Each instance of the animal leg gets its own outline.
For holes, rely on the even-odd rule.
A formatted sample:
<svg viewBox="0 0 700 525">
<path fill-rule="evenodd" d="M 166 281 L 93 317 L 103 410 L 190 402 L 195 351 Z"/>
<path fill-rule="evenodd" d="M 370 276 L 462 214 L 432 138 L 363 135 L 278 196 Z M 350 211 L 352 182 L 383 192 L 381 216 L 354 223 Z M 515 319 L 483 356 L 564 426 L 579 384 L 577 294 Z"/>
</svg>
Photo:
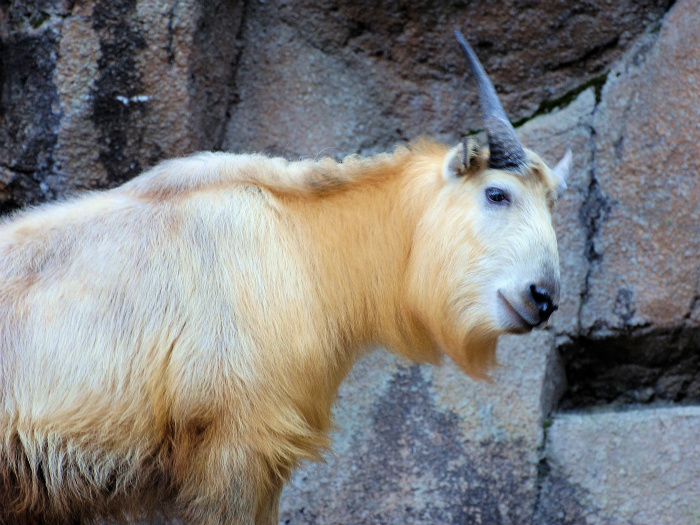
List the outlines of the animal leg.
<svg viewBox="0 0 700 525">
<path fill-rule="evenodd" d="M 255 521 L 255 525 L 277 525 L 279 518 L 279 507 L 280 499 L 283 487 L 283 484 L 280 482 L 278 487 L 272 490 L 271 493 L 261 498 L 258 503 L 258 509 Z"/>
<path fill-rule="evenodd" d="M 257 487 L 255 469 L 251 468 L 244 453 L 240 450 L 211 446 L 196 451 L 178 483 L 180 488 L 178 497 L 184 518 L 194 523 L 205 525 L 255 525 L 258 498 L 256 492 Z"/>
</svg>

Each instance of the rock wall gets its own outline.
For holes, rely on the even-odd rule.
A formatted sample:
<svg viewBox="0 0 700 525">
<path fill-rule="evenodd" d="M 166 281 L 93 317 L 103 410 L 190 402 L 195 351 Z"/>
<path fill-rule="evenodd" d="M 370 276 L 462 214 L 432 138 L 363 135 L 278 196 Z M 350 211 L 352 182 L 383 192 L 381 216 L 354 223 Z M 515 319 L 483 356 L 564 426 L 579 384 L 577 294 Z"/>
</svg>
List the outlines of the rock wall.
<svg viewBox="0 0 700 525">
<path fill-rule="evenodd" d="M 0 5 L 0 208 L 6 211 L 23 205 L 58 198 L 79 190 L 111 187 L 130 179 L 160 160 L 201 150 L 220 148 L 235 91 L 233 82 L 240 53 L 238 35 L 241 28 L 244 6 L 222 0 L 186 1 L 166 3 L 129 0 L 107 0 L 95 2 L 43 0 L 36 2 L 15 1 Z"/>
<path fill-rule="evenodd" d="M 0 6 L 0 211 L 59 197 L 76 190 L 113 187 L 163 159 L 204 149 L 266 151 L 291 157 L 373 152 L 427 134 L 450 140 L 480 126 L 476 100 L 467 81 L 466 67 L 450 31 L 459 25 L 478 49 L 503 96 L 506 107 L 514 121 L 531 115 L 540 105 L 605 72 L 642 31 L 661 18 L 669 2 L 658 0 L 606 2 L 455 2 L 439 7 L 428 1 L 413 2 L 271 1 L 176 0 L 166 3 L 149 0 L 36 0 L 5 0 Z"/>
<path fill-rule="evenodd" d="M 562 301 L 548 328 L 525 337 L 503 337 L 493 384 L 472 382 L 451 366 L 417 367 L 378 350 L 360 361 L 339 393 L 334 450 L 325 464 L 311 465 L 296 474 L 283 497 L 281 524 L 379 523 L 484 524 L 692 523 L 700 517 L 700 462 L 693 448 L 700 419 L 696 405 L 700 399 L 700 56 L 700 1 L 601 1 L 397 2 L 179 0 L 165 5 L 151 0 L 41 0 L 28 5 L 20 0 L 0 3 L 0 212 L 89 189 L 115 186 L 162 159 L 205 149 L 267 152 L 290 157 L 371 153 L 426 133 L 451 143 L 480 127 L 476 94 L 450 30 L 461 27 L 490 72 L 523 142 L 553 164 L 569 146 L 574 152 L 574 173 L 554 215 L 562 259 Z"/>
</svg>

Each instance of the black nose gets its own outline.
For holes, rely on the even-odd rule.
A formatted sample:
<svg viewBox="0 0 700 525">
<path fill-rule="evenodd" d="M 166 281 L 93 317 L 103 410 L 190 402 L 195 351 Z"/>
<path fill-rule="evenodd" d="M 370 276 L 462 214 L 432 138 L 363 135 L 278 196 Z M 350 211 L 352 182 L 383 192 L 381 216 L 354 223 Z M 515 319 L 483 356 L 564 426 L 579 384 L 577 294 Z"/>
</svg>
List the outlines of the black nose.
<svg viewBox="0 0 700 525">
<path fill-rule="evenodd" d="M 534 284 L 531 284 L 529 288 L 531 297 L 538 310 L 539 316 L 539 323 L 541 324 L 546 322 L 554 311 L 558 310 L 558 306 L 554 304 L 550 293 L 545 289 Z"/>
</svg>

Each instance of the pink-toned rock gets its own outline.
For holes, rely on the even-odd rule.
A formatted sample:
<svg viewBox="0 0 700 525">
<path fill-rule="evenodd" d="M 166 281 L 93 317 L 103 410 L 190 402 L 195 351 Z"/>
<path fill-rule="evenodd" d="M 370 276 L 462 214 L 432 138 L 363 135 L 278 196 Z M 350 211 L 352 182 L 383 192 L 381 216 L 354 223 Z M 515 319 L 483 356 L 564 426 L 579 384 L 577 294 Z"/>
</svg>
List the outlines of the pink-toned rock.
<svg viewBox="0 0 700 525">
<path fill-rule="evenodd" d="M 335 0 L 289 2 L 282 0 L 250 3 L 242 36 L 246 43 L 239 71 L 239 100 L 234 107 L 225 142 L 226 148 L 236 151 L 263 150 L 291 157 L 325 155 L 340 156 L 356 152 L 372 152 L 391 148 L 396 142 L 413 139 L 426 134 L 448 140 L 481 127 L 479 107 L 464 59 L 452 35 L 452 28 L 460 27 L 476 49 L 499 90 L 510 118 L 515 120 L 532 115 L 544 100 L 560 96 L 599 74 L 631 44 L 636 36 L 660 16 L 668 4 L 664 2 L 572 2 L 438 3 L 421 1 L 408 3 L 346 2 Z"/>
<path fill-rule="evenodd" d="M 598 335 L 608 335 L 618 330 L 667 330 L 689 323 L 697 326 L 696 311 L 700 273 L 700 81 L 700 15 L 697 2 L 687 0 L 678 2 L 667 18 L 656 41 L 643 40 L 610 72 L 595 119 L 596 141 L 595 165 L 600 194 L 592 248 L 589 255 L 590 275 L 581 321 L 583 330 Z"/>
</svg>

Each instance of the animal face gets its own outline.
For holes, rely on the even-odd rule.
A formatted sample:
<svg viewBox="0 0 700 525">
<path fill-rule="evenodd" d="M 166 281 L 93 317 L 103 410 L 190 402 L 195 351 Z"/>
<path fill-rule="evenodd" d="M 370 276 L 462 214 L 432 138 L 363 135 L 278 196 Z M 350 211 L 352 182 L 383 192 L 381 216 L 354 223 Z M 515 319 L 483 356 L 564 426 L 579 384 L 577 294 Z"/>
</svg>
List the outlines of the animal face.
<svg viewBox="0 0 700 525">
<path fill-rule="evenodd" d="M 498 336 L 505 333 L 524 333 L 545 324 L 557 307 L 560 283 L 557 243 L 551 220 L 551 210 L 564 185 L 563 176 L 570 166 L 570 154 L 553 171 L 533 152 L 525 150 L 526 164 L 519 172 L 488 168 L 488 151 L 481 151 L 474 141 L 452 149 L 444 159 L 442 187 L 417 226 L 410 266 L 410 284 L 413 302 L 439 346 L 469 373 L 480 376 L 479 367 L 486 368 Z"/>
<path fill-rule="evenodd" d="M 551 210 L 560 189 L 556 173 L 549 169 L 534 153 L 527 151 L 527 167 L 520 173 L 502 170 L 486 169 L 447 180 L 449 191 L 459 193 L 455 198 L 467 212 L 468 219 L 464 225 L 466 242 L 472 242 L 480 248 L 470 265 L 476 273 L 473 307 L 487 316 L 495 330 L 500 332 L 523 333 L 545 323 L 556 309 L 559 296 L 559 262 L 556 238 L 551 222 Z"/>
<path fill-rule="evenodd" d="M 442 166 L 443 187 L 418 226 L 411 265 L 410 285 L 415 309 L 422 309 L 422 316 L 434 339 L 466 372 L 479 375 L 492 361 L 497 337 L 504 333 L 524 333 L 546 323 L 558 306 L 560 280 L 557 244 L 551 221 L 551 209 L 559 193 L 566 188 L 565 182 L 571 167 L 571 152 L 567 153 L 555 169 L 551 169 L 534 153 L 523 148 L 498 99 L 496 92 L 473 51 L 460 33 L 455 32 L 478 84 L 485 127 L 489 142 L 489 150 L 482 150 L 474 140 L 465 141 L 448 152 Z"/>
</svg>

